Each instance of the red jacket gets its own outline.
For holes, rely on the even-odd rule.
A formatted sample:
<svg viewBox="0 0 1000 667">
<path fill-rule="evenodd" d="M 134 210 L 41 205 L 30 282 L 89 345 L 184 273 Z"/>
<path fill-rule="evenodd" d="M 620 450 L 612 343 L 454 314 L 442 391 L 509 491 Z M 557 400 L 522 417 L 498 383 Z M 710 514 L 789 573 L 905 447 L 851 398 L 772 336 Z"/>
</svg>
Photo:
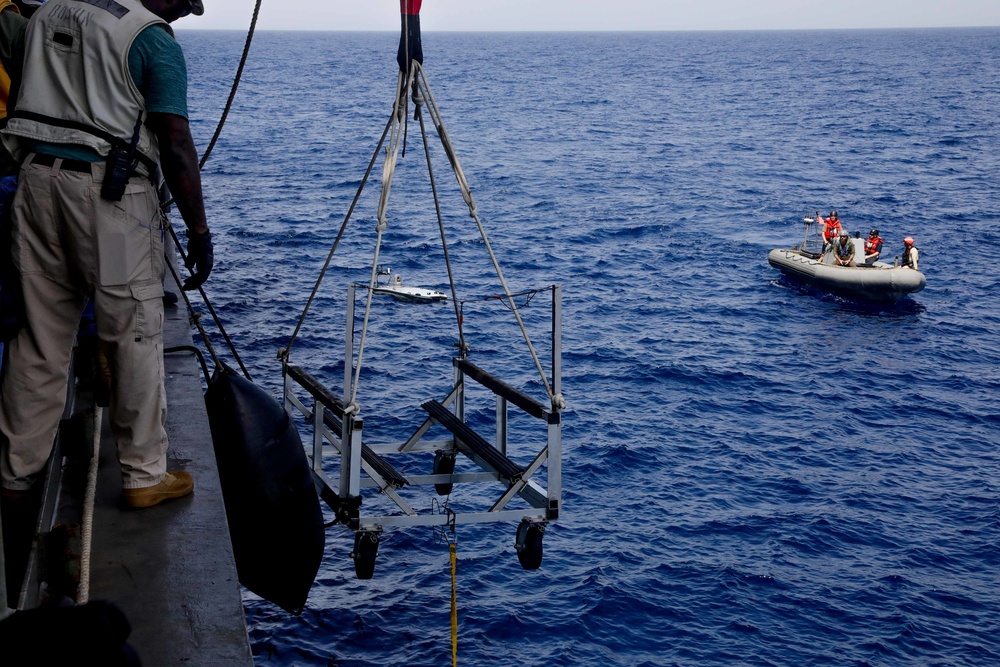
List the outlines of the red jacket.
<svg viewBox="0 0 1000 667">
<path fill-rule="evenodd" d="M 876 236 L 875 238 L 869 237 L 865 242 L 864 246 L 866 255 L 880 253 L 884 242 L 880 237 Z"/>
<path fill-rule="evenodd" d="M 839 219 L 827 218 L 823 220 L 825 227 L 823 234 L 824 238 L 828 243 L 832 243 L 839 237 L 841 230 L 841 224 Z"/>
</svg>

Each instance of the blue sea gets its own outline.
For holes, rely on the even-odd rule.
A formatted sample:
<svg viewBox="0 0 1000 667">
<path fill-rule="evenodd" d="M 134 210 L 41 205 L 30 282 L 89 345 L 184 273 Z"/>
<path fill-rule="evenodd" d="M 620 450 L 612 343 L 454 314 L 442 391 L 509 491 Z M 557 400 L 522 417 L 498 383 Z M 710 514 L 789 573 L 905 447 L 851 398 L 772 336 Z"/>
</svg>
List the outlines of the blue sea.
<svg viewBox="0 0 1000 667">
<path fill-rule="evenodd" d="M 513 523 L 457 527 L 458 663 L 465 666 L 1000 665 L 1000 201 L 1000 29 L 675 33 L 425 33 L 426 74 L 511 290 L 564 286 L 564 514 L 545 531 L 543 567 L 524 572 L 515 556 Z M 256 35 L 233 110 L 202 173 L 218 263 L 206 289 L 256 382 L 277 396 L 282 381 L 276 351 L 287 344 L 391 111 L 397 75 L 395 33 L 263 32 Z M 248 592 L 243 599 L 257 665 L 436 666 L 451 664 L 449 548 L 430 529 L 386 530 L 372 581 L 355 579 L 349 531 L 328 530 L 326 557 L 304 613 L 294 618 Z M 375 302 L 359 396 L 368 439 L 402 440 L 423 419 L 419 403 L 448 393 L 456 328 L 452 303 L 409 307 L 380 299 Z M 792 284 L 766 263 L 768 250 L 801 242 L 804 216 L 834 208 L 851 232 L 880 228 L 889 260 L 914 236 L 928 287 L 891 308 L 867 306 Z M 438 142 L 430 149 L 473 361 L 542 401 L 545 395 L 509 312 L 497 301 L 476 300 L 501 291 Z M 341 393 L 346 285 L 368 279 L 373 257 L 380 160 L 292 351 L 292 359 Z M 405 156 L 397 168 L 381 257 L 411 284 L 449 291 L 419 128 L 411 119 Z M 196 144 L 204 151 L 222 112 L 246 37 L 238 32 L 179 32 L 190 70 L 189 102 Z M 526 324 L 548 367 L 547 295 L 524 304 Z M 471 424 L 489 435 L 492 404 L 470 405 Z M 539 448 L 531 432 L 511 453 L 522 462 Z"/>
</svg>

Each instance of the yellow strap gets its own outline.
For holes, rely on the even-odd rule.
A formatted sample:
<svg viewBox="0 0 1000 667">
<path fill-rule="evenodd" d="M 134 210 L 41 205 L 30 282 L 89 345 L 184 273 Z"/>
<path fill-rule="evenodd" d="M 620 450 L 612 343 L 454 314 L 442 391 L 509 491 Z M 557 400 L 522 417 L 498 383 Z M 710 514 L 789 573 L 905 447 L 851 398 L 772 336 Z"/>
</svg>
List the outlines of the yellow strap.
<svg viewBox="0 0 1000 667">
<path fill-rule="evenodd" d="M 5 118 L 7 115 L 7 104 L 11 82 L 8 74 L 1 64 L 0 66 L 0 118 Z M 20 14 L 18 7 L 10 0 L 0 0 L 0 12 L 9 9 L 15 13 Z"/>
<path fill-rule="evenodd" d="M 456 543 L 450 543 L 451 585 L 451 630 L 452 652 L 452 663 L 453 667 L 457 667 L 458 641 L 458 623 L 457 606 L 456 583 Z"/>
</svg>

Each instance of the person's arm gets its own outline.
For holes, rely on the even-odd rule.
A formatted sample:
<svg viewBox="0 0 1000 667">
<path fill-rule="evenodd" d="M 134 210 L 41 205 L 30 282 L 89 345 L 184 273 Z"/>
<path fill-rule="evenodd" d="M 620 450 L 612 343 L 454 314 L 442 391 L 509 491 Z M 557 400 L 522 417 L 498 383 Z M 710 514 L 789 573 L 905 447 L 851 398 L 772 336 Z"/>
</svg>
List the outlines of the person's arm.
<svg viewBox="0 0 1000 667">
<path fill-rule="evenodd" d="M 137 88 L 142 94 L 147 115 L 145 124 L 158 140 L 160 166 L 167 184 L 188 230 L 186 267 L 195 271 L 184 281 L 183 290 L 193 289 L 200 286 L 208 277 L 214 264 L 214 251 L 205 213 L 197 151 L 190 131 L 186 99 L 187 89 L 187 70 L 182 50 L 170 32 L 158 23 L 148 27 L 137 36 L 129 50 L 128 61 L 129 71 Z"/>
<path fill-rule="evenodd" d="M 197 234 L 203 234 L 209 231 L 204 206 L 197 152 L 190 131 L 188 120 L 182 116 L 166 113 L 150 113 L 147 123 L 156 136 L 159 144 L 161 168 L 165 179 L 179 211 L 188 229 Z"/>
<path fill-rule="evenodd" d="M 919 252 L 915 246 L 911 251 L 912 267 L 915 270 L 919 270 L 918 266 Z"/>
<path fill-rule="evenodd" d="M 214 249 L 205 214 L 197 152 L 191 135 L 188 121 L 185 117 L 168 113 L 150 113 L 146 122 L 156 136 L 160 147 L 160 165 L 167 184 L 188 230 L 187 254 L 184 266 L 192 270 L 192 275 L 185 279 L 182 286 L 184 290 L 197 289 L 207 280 L 214 266 Z"/>
</svg>

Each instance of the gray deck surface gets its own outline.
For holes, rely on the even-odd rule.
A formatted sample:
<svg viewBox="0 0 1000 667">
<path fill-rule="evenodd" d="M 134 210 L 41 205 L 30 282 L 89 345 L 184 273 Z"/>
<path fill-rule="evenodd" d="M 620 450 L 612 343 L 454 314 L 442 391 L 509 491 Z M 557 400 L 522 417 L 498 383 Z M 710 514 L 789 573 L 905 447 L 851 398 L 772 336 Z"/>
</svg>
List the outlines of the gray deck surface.
<svg viewBox="0 0 1000 667">
<path fill-rule="evenodd" d="M 137 511 L 120 508 L 121 475 L 105 416 L 95 514 L 90 599 L 110 600 L 120 606 L 133 626 L 129 642 L 138 652 L 145 667 L 164 665 L 233 666 L 253 664 L 203 394 L 201 367 L 192 353 L 165 354 L 166 386 L 168 397 L 168 434 L 170 441 L 168 469 L 185 468 L 196 481 L 192 496 Z M 192 344 L 187 315 L 182 299 L 178 306 L 165 308 L 165 347 Z"/>
</svg>

